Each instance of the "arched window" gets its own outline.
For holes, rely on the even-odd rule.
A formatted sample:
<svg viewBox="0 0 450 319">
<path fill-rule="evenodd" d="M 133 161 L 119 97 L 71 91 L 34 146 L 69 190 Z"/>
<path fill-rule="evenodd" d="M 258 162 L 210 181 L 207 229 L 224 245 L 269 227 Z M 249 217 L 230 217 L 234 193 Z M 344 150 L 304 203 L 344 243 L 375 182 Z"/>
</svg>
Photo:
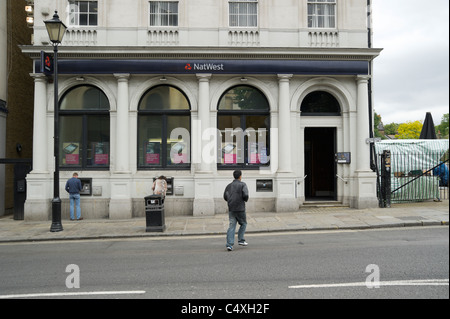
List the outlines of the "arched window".
<svg viewBox="0 0 450 319">
<path fill-rule="evenodd" d="M 221 134 L 218 140 L 218 168 L 257 168 L 263 165 L 269 165 L 270 147 L 270 107 L 267 99 L 262 92 L 255 88 L 250 86 L 236 86 L 227 91 L 220 99 L 218 107 L 218 122 L 217 127 Z"/>
<path fill-rule="evenodd" d="M 189 101 L 183 93 L 175 87 L 167 85 L 161 85 L 151 89 L 144 94 L 139 104 L 138 123 L 138 169 L 189 169 L 191 160 L 190 155 L 190 129 L 191 125 Z"/>
<path fill-rule="evenodd" d="M 302 103 L 301 108 L 301 116 L 341 116 L 341 108 L 338 102 L 334 96 L 329 93 L 322 91 L 318 91 L 310 93 L 306 96 Z"/>
<path fill-rule="evenodd" d="M 109 169 L 110 161 L 110 104 L 105 94 L 99 88 L 89 85 L 81 85 L 73 88 L 64 95 L 60 102 L 59 120 L 60 122 L 60 164 L 61 168 L 74 169 L 74 168 L 85 169 Z"/>
</svg>

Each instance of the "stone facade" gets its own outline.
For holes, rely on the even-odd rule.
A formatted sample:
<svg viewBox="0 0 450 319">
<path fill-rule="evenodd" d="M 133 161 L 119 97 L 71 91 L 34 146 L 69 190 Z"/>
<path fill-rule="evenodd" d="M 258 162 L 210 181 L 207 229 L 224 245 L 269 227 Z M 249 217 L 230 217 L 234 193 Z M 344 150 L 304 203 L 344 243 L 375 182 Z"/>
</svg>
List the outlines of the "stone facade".
<svg viewBox="0 0 450 319">
<path fill-rule="evenodd" d="M 75 88 L 82 86 L 99 89 L 109 102 L 109 151 L 106 157 L 109 161 L 107 169 L 80 168 L 81 162 L 75 156 L 75 166 L 66 165 L 61 172 L 61 192 L 63 200 L 63 217 L 68 218 L 64 181 L 76 170 L 83 177 L 90 177 L 96 192 L 82 198 L 84 214 L 92 218 L 130 218 L 144 215 L 144 197 L 150 194 L 153 178 L 162 175 L 174 177 L 174 194 L 167 197 L 166 210 L 167 215 L 211 215 L 226 212 L 226 205 L 222 198 L 224 188 L 231 180 L 234 166 L 207 160 L 207 152 L 219 153 L 213 132 L 217 129 L 221 114 L 219 106 L 225 93 L 238 86 L 257 90 L 267 101 L 270 154 L 270 165 L 255 165 L 249 154 L 245 165 L 237 166 L 242 169 L 251 194 L 248 211 L 297 211 L 308 200 L 328 198 L 337 203 L 360 208 L 377 206 L 375 173 L 370 170 L 370 146 L 365 140 L 370 137 L 371 117 L 369 86 L 372 60 L 382 51 L 368 46 L 367 12 L 370 8 L 365 1 L 331 1 L 326 15 L 331 17 L 326 28 L 309 24 L 319 19 L 308 15 L 308 6 L 315 6 L 314 1 L 301 0 L 251 1 L 256 17 L 252 25 L 234 26 L 232 5 L 239 5 L 239 1 L 175 0 L 177 22 L 170 26 L 153 25 L 151 11 L 168 1 L 95 1 L 96 24 L 88 26 L 73 25 L 75 8 L 70 7 L 69 1 L 35 0 L 34 46 L 22 46 L 22 51 L 34 59 L 35 101 L 33 171 L 27 176 L 28 194 L 26 205 L 26 219 L 49 219 L 52 193 L 53 151 L 53 86 L 40 71 L 40 51 L 50 51 L 43 20 L 49 19 L 55 8 L 68 27 L 60 52 L 59 100 L 63 100 Z M 175 88 L 181 92 L 189 104 L 189 165 L 182 168 L 142 166 L 142 147 L 139 135 L 143 128 L 140 120 L 145 114 L 139 106 L 147 92 L 161 86 Z M 304 104 L 316 91 L 333 99 L 340 109 L 334 114 L 301 112 Z M 311 162 L 317 162 L 325 156 L 329 183 L 320 189 L 320 170 L 311 170 Z M 310 132 L 329 131 L 325 138 L 331 152 L 319 151 L 314 156 L 310 146 L 320 149 L 320 142 Z M 344 163 L 335 162 L 336 153 L 351 154 L 351 160 Z M 272 184 L 272 189 L 258 189 L 262 179 Z M 163 120 L 172 113 L 160 113 Z M 153 160 L 147 157 L 147 165 Z"/>
</svg>

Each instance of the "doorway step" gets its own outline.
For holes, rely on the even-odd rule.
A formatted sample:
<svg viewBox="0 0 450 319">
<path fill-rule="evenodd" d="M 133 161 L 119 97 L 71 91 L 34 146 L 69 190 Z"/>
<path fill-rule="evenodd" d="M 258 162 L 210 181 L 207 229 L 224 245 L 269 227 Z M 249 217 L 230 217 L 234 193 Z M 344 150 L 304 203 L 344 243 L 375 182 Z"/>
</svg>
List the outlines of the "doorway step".
<svg viewBox="0 0 450 319">
<path fill-rule="evenodd" d="M 348 205 L 344 205 L 342 202 L 338 201 L 326 201 L 315 200 L 311 201 L 308 201 L 304 202 L 302 207 L 305 208 L 349 208 L 349 206 Z"/>
</svg>

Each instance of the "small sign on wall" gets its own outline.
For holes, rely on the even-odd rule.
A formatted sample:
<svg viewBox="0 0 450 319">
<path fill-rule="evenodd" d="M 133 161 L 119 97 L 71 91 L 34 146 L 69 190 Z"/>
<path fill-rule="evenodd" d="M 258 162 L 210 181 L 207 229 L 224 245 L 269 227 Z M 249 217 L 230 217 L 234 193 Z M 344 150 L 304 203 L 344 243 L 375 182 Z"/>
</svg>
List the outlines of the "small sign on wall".
<svg viewBox="0 0 450 319">
<path fill-rule="evenodd" d="M 259 192 L 273 192 L 273 180 L 256 180 L 256 191 Z"/>
<path fill-rule="evenodd" d="M 341 164 L 350 164 L 351 162 L 351 153 L 349 152 L 340 152 L 335 155 L 336 163 Z"/>
</svg>

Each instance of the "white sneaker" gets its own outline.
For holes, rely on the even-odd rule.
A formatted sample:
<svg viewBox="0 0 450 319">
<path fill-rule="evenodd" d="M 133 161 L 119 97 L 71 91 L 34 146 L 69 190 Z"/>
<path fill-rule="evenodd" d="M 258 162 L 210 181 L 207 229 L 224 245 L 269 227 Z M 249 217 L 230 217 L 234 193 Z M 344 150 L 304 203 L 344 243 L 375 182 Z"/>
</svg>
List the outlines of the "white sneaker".
<svg viewBox="0 0 450 319">
<path fill-rule="evenodd" d="M 249 244 L 245 241 L 237 243 L 242 246 L 246 246 Z"/>
<path fill-rule="evenodd" d="M 233 251 L 233 247 L 231 246 L 227 246 L 227 250 L 229 251 Z"/>
</svg>

